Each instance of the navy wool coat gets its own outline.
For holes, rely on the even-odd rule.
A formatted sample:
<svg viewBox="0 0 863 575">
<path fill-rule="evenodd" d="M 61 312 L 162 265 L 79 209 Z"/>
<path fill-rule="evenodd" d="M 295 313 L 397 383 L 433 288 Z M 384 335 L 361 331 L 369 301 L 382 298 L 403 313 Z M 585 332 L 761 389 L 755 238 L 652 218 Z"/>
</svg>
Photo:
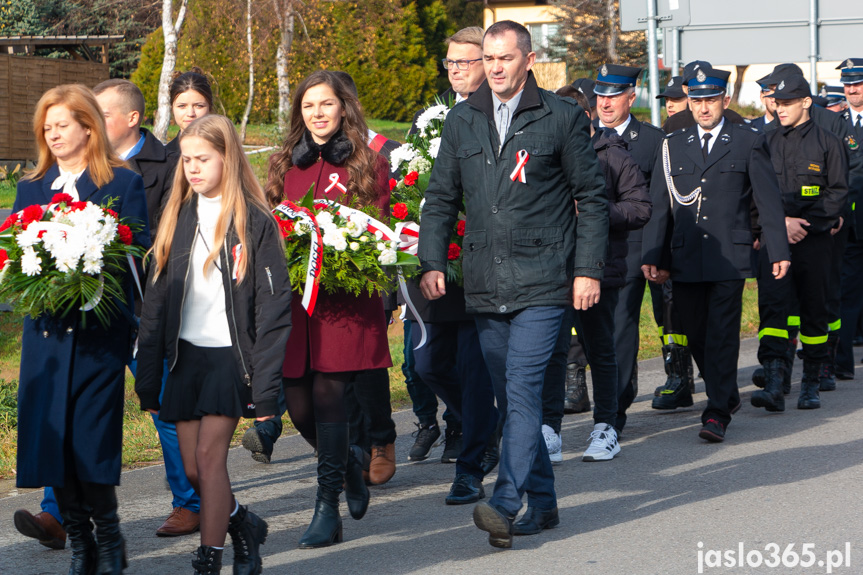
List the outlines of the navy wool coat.
<svg viewBox="0 0 863 575">
<path fill-rule="evenodd" d="M 90 311 L 83 328 L 80 312 L 75 311 L 62 318 L 45 315 L 33 319 L 28 316 L 24 323 L 18 397 L 17 487 L 63 486 L 67 469 L 83 481 L 117 486 L 120 479 L 125 367 L 129 358 L 134 329 L 132 322 L 133 284 L 129 273 L 124 282 L 127 299 L 127 311 L 115 317 L 108 328 L 103 328 Z M 145 193 L 141 177 L 128 169 L 114 168 L 114 180 L 98 189 L 86 170 L 76 185 L 81 200 L 101 204 L 114 197 L 113 208 L 120 216 L 140 225 L 134 236 L 135 243 L 149 248 L 150 241 Z M 17 211 L 34 204 L 46 205 L 57 191 L 51 190 L 51 185 L 60 172 L 55 164 L 41 180 L 19 182 L 13 210 Z"/>
</svg>

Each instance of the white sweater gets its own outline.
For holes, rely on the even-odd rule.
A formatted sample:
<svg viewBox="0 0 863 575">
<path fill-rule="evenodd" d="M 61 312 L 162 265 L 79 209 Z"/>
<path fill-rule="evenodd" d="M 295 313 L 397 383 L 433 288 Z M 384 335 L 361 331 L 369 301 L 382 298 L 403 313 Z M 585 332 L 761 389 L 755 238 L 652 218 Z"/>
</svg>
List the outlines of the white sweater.
<svg viewBox="0 0 863 575">
<path fill-rule="evenodd" d="M 192 244 L 191 264 L 182 311 L 182 320 L 179 338 L 200 347 L 230 347 L 232 343 L 229 325 L 226 313 L 225 292 L 222 275 L 217 266 L 221 266 L 219 257 L 209 266 L 205 273 L 203 267 L 215 240 L 215 228 L 221 209 L 221 196 L 211 199 L 199 194 L 197 209 L 199 224 L 199 231 Z"/>
</svg>

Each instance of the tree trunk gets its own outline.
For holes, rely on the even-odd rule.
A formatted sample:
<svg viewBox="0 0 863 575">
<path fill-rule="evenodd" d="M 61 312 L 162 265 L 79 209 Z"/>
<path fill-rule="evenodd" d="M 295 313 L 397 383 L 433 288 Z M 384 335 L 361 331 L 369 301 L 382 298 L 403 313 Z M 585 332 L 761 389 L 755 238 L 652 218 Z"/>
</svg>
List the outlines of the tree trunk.
<svg viewBox="0 0 863 575">
<path fill-rule="evenodd" d="M 178 38 L 186 12 L 188 0 L 181 0 L 181 4 L 176 21 L 173 20 L 173 0 L 163 0 L 162 19 L 163 36 L 165 45 L 163 63 L 160 79 L 158 94 L 158 108 L 156 113 L 153 133 L 159 139 L 164 142 L 166 138 L 171 115 L 170 88 L 171 79 L 176 63 Z"/>
<path fill-rule="evenodd" d="M 618 63 L 620 58 L 617 49 L 617 28 L 615 0 L 607 0 L 607 11 L 606 11 L 608 30 L 608 40 L 607 44 L 608 58 L 609 62 L 614 63 Z"/>
<path fill-rule="evenodd" d="M 731 104 L 738 105 L 739 101 L 740 93 L 742 86 L 744 75 L 747 69 L 748 69 L 748 65 L 736 65 L 736 76 L 734 84 L 733 93 L 731 99 Z"/>
<path fill-rule="evenodd" d="M 290 104 L 290 88 L 288 72 L 288 58 L 291 51 L 294 33 L 294 0 L 284 0 L 284 2 L 273 0 L 275 11 L 279 20 L 279 26 L 281 38 L 277 51 L 276 63 L 278 87 L 278 127 L 281 134 L 286 134 L 289 116 Z"/>
<path fill-rule="evenodd" d="M 249 92 L 247 102 L 242 119 L 240 131 L 240 138 L 243 143 L 245 142 L 246 130 L 253 101 L 254 95 L 254 60 L 252 40 L 252 23 L 251 10 L 252 0 L 247 0 L 247 12 L 246 16 L 247 28 L 247 47 L 249 59 Z"/>
</svg>

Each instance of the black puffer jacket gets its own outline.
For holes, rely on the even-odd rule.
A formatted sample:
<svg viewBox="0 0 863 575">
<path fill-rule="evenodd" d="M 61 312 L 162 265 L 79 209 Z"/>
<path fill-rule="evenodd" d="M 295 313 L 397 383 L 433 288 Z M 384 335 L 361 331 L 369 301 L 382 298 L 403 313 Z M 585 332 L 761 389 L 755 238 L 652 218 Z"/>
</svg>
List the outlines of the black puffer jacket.
<svg viewBox="0 0 863 575">
<path fill-rule="evenodd" d="M 234 265 L 234 248 L 239 242 L 233 226 L 229 228 L 220 259 L 232 345 L 240 376 L 251 388 L 257 416 L 277 415 L 282 366 L 291 325 L 291 287 L 281 237 L 271 215 L 250 207 L 247 218 L 248 245 L 242 247 L 242 256 L 250 258 L 246 278 L 239 284 L 231 276 Z M 155 265 L 151 266 L 140 325 L 137 376 L 135 389 L 140 399 L 141 408 L 158 410 L 164 360 L 167 359 L 169 371 L 173 369 L 177 360 L 177 346 L 192 245 L 198 229 L 197 212 L 197 193 L 180 210 L 171 252 L 165 270 L 153 284 L 152 277 Z"/>
<path fill-rule="evenodd" d="M 628 249 L 627 239 L 630 230 L 641 229 L 650 219 L 652 206 L 646 181 L 641 171 L 627 150 L 628 146 L 625 140 L 612 130 L 601 130 L 594 135 L 592 142 L 605 176 L 607 193 L 609 201 L 609 231 L 608 250 L 605 262 L 605 271 L 601 284 L 602 289 L 622 287 L 625 283 L 627 267 L 626 260 Z"/>
</svg>

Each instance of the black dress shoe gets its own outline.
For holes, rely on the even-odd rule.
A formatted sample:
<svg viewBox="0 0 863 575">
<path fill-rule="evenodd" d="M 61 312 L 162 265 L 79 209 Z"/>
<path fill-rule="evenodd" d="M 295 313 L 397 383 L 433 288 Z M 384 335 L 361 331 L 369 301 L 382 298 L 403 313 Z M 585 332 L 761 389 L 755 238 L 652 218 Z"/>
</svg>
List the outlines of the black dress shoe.
<svg viewBox="0 0 863 575">
<path fill-rule="evenodd" d="M 485 477 L 492 472 L 498 464 L 500 455 L 499 448 L 499 444 L 495 441 L 487 446 L 484 452 L 481 464 L 481 469 Z"/>
<path fill-rule="evenodd" d="M 524 514 L 513 526 L 513 535 L 532 535 L 540 533 L 543 529 L 551 529 L 559 525 L 558 507 L 548 510 L 541 510 L 533 507 L 529 507 Z"/>
<path fill-rule="evenodd" d="M 835 378 L 841 380 L 853 380 L 855 377 L 854 373 L 836 371 L 835 374 Z"/>
<path fill-rule="evenodd" d="M 474 503 L 484 498 L 484 491 L 481 480 L 469 474 L 457 474 L 450 491 L 445 501 L 447 505 L 456 505 Z"/>
<path fill-rule="evenodd" d="M 513 525 L 514 517 L 508 515 L 504 512 L 496 507 L 486 502 L 481 502 L 474 508 L 473 517 L 476 526 L 480 529 L 489 533 L 489 541 L 490 545 L 500 548 L 512 548 Z"/>
</svg>

